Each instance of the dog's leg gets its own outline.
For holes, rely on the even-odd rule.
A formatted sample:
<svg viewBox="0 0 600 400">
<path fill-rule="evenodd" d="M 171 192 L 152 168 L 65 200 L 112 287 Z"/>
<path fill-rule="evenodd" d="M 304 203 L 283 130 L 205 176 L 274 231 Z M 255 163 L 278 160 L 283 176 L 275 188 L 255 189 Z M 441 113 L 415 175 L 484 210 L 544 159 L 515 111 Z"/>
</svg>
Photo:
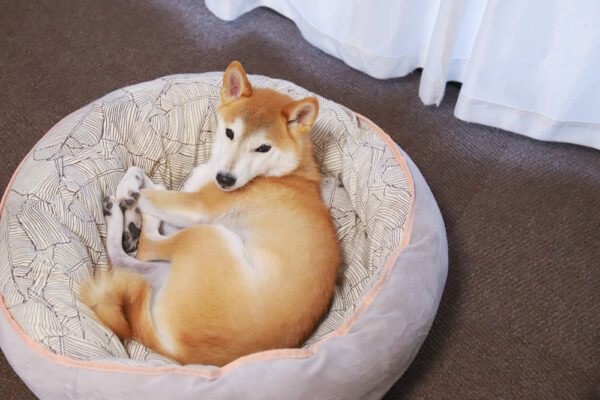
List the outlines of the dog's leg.
<svg viewBox="0 0 600 400">
<path fill-rule="evenodd" d="M 139 242 L 140 235 L 140 231 L 142 224 L 142 217 L 139 208 L 136 207 L 136 202 L 141 188 L 150 188 L 158 190 L 165 190 L 166 188 L 162 185 L 153 183 L 149 177 L 145 174 L 141 168 L 132 165 L 127 171 L 118 185 L 116 191 L 115 195 L 120 207 L 124 214 L 122 244 L 125 251 L 130 253 L 136 250 Z"/>
<path fill-rule="evenodd" d="M 183 228 L 207 222 L 238 204 L 237 197 L 244 196 L 243 191 L 233 191 L 229 192 L 219 189 L 215 182 L 210 182 L 196 192 L 161 191 L 144 189 L 140 192 L 140 197 L 138 201 L 138 206 L 144 214 L 150 214 L 170 224 Z"/>
<path fill-rule="evenodd" d="M 145 214 L 143 217 L 143 233 L 146 238 L 152 241 L 158 241 L 166 238 L 170 236 L 169 234 L 164 235 L 160 232 L 161 220 L 149 214 Z"/>
<path fill-rule="evenodd" d="M 160 232 L 161 220 L 149 214 L 143 214 L 143 222 L 142 239 L 136 256 L 139 260 L 148 261 L 154 261 L 166 258 L 170 258 L 173 251 L 173 241 L 169 239 L 174 235 L 165 235 Z"/>
<path fill-rule="evenodd" d="M 216 174 L 213 167 L 213 163 L 210 159 L 207 163 L 200 164 L 193 169 L 191 173 L 186 180 L 181 190 L 181 191 L 186 192 L 193 192 L 197 191 L 208 183 L 215 178 Z"/>
<path fill-rule="evenodd" d="M 146 175 L 142 169 L 136 166 L 131 166 L 126 172 L 117 187 L 115 194 L 116 199 L 119 200 L 119 204 L 122 209 L 133 206 L 137 199 L 141 188 L 154 188 L 159 189 L 159 185 L 153 183 L 150 178 Z"/>
<path fill-rule="evenodd" d="M 209 218 L 208 214 L 202 212 L 199 197 L 197 193 L 167 191 L 143 190 L 138 205 L 142 213 L 151 215 L 171 225 L 177 226 L 181 229 L 208 222 Z"/>
<path fill-rule="evenodd" d="M 159 184 L 154 184 L 148 176 L 138 167 L 132 166 L 126 172 L 118 186 L 116 192 L 116 197 L 125 216 L 124 221 L 123 246 L 126 252 L 131 252 L 137 249 L 142 225 L 142 213 L 137 204 L 137 200 L 141 189 L 167 190 L 165 187 Z M 182 191 L 187 192 L 194 192 L 211 182 L 214 177 L 212 165 L 214 164 L 209 161 L 194 168 L 192 172 L 183 185 Z M 159 212 L 152 213 L 162 221 L 162 230 L 164 234 L 169 235 L 176 233 L 182 229 L 205 221 L 201 219 L 162 218 Z"/>
<path fill-rule="evenodd" d="M 103 205 L 107 226 L 107 241 L 106 246 L 109 259 L 113 268 L 126 268 L 141 274 L 152 287 L 157 288 L 163 285 L 169 272 L 170 264 L 168 261 L 141 261 L 130 256 L 123 250 L 121 239 L 123 234 L 123 214 L 120 208 L 117 204 L 115 196 L 106 196 L 103 200 Z"/>
</svg>

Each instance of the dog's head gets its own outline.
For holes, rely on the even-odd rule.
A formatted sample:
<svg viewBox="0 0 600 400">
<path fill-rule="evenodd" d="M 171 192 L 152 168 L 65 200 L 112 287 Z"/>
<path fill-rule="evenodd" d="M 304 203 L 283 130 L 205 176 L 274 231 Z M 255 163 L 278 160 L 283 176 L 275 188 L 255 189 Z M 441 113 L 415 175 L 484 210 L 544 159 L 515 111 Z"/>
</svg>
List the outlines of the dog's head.
<svg viewBox="0 0 600 400">
<path fill-rule="evenodd" d="M 235 61 L 225 71 L 221 93 L 221 104 L 218 109 L 218 123 L 215 140 L 212 150 L 212 159 L 215 163 L 215 180 L 222 190 L 233 190 L 243 186 L 257 176 L 283 176 L 291 173 L 307 162 L 306 148 L 310 145 L 309 132 L 318 114 L 318 102 L 314 97 L 310 97 L 295 101 L 288 96 L 270 89 L 253 88 L 250 84 L 244 70 L 239 62 Z"/>
</svg>

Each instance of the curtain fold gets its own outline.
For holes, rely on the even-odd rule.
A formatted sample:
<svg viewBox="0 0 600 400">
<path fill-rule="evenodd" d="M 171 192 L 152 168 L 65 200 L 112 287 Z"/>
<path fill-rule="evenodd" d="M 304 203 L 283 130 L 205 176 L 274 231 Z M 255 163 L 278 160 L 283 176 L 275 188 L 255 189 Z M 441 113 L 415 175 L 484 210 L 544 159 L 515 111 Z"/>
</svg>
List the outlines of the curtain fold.
<svg viewBox="0 0 600 400">
<path fill-rule="evenodd" d="M 463 120 L 501 128 L 538 139 L 574 143 L 600 149 L 600 1 L 596 0 L 380 0 L 373 2 L 354 0 L 205 0 L 207 7 L 221 19 L 231 20 L 256 7 L 265 6 L 273 9 L 295 22 L 306 40 L 351 66 L 379 79 L 399 77 L 423 67 L 419 95 L 425 105 L 441 103 L 447 81 L 463 82 L 454 115 Z"/>
</svg>

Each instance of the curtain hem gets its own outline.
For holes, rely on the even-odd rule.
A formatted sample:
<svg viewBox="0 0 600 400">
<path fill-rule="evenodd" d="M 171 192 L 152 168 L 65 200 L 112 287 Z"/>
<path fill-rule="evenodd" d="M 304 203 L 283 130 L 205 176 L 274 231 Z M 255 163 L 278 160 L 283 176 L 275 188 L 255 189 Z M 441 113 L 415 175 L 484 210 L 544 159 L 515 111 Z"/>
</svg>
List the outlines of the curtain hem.
<svg viewBox="0 0 600 400">
<path fill-rule="evenodd" d="M 570 143 L 594 148 L 600 150 L 600 124 L 565 121 L 555 120 L 541 114 L 473 98 L 467 96 L 461 91 L 453 114 L 458 118 L 468 122 L 472 122 L 495 127 L 530 137 L 538 140 Z"/>
</svg>

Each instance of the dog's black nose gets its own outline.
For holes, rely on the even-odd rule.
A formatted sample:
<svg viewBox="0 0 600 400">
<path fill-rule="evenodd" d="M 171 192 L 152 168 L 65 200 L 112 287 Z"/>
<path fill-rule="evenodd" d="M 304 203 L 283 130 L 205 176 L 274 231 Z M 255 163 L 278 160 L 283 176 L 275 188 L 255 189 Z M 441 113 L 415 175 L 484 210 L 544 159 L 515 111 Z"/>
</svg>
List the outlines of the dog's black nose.
<svg viewBox="0 0 600 400">
<path fill-rule="evenodd" d="M 216 178 L 217 182 L 224 188 L 230 187 L 235 184 L 236 181 L 236 177 L 229 173 L 218 172 Z"/>
</svg>

